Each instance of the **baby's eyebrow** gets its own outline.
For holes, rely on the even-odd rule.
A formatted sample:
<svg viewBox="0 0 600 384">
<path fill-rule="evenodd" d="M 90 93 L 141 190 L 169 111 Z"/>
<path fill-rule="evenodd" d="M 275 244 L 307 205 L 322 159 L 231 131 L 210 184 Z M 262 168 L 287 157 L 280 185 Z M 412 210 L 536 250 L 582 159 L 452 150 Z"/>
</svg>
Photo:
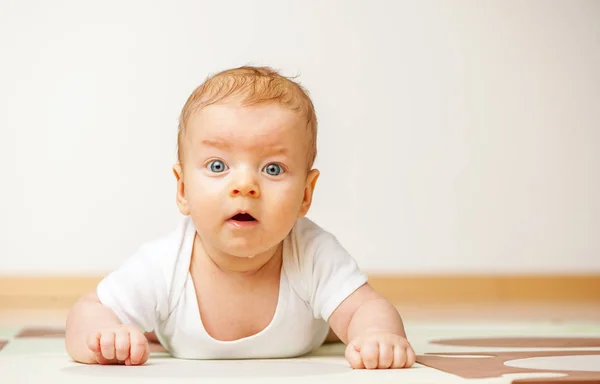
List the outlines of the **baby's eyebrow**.
<svg viewBox="0 0 600 384">
<path fill-rule="evenodd" d="M 289 152 L 287 148 L 282 146 L 267 146 L 264 148 L 264 152 L 271 154 L 280 154 L 284 155 L 288 153 Z"/>
<path fill-rule="evenodd" d="M 222 149 L 230 149 L 232 144 L 227 141 L 219 139 L 203 139 L 201 142 L 202 145 L 205 145 L 214 147 Z"/>
</svg>

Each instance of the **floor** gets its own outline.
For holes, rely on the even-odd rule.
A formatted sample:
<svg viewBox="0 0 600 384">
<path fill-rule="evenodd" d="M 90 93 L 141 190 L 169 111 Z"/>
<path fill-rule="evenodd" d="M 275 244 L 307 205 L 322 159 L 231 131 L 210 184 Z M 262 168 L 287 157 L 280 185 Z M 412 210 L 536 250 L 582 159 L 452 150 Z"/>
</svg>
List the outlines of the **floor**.
<svg viewBox="0 0 600 384">
<path fill-rule="evenodd" d="M 300 358 L 264 361 L 190 361 L 173 359 L 157 346 L 148 363 L 141 367 L 109 366 L 87 366 L 72 362 L 64 350 L 63 326 L 66 312 L 62 310 L 0 310 L 0 383 L 32 383 L 55 379 L 62 383 L 93 383 L 110 381 L 114 384 L 122 382 L 135 383 L 160 382 L 168 380 L 175 383 L 197 382 L 239 383 L 294 382 L 361 383 L 446 383 L 577 382 L 600 383 L 600 303 L 565 303 L 559 304 L 521 303 L 497 305 L 398 306 L 405 320 L 408 335 L 418 355 L 418 363 L 412 369 L 368 371 L 350 369 L 343 357 L 344 346 L 340 344 L 326 345 L 314 353 Z"/>
</svg>

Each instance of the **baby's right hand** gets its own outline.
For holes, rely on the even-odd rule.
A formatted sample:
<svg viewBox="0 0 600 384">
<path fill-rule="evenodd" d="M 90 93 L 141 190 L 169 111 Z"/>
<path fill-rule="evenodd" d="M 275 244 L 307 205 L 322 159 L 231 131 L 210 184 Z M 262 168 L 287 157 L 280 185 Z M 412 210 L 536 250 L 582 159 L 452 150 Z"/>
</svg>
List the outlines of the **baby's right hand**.
<svg viewBox="0 0 600 384">
<path fill-rule="evenodd" d="M 107 328 L 89 334 L 86 341 L 88 347 L 94 354 L 97 363 L 102 365 L 111 364 L 140 365 L 144 364 L 148 359 L 150 351 L 148 341 L 142 332 L 134 326 L 123 325 Z"/>
</svg>

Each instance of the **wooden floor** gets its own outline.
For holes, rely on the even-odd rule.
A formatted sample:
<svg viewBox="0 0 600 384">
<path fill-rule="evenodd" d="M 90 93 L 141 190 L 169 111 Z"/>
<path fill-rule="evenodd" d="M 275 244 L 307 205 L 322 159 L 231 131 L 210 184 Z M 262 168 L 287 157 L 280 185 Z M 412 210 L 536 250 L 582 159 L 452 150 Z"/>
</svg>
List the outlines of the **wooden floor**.
<svg viewBox="0 0 600 384">
<path fill-rule="evenodd" d="M 585 275 L 508 275 L 504 276 L 490 275 L 369 275 L 369 284 L 378 292 L 390 301 L 407 304 L 414 306 L 423 304 L 434 305 L 440 303 L 446 304 L 463 303 L 509 303 L 526 302 L 539 303 L 562 302 L 571 308 L 571 303 L 600 302 L 600 274 Z M 67 308 L 84 294 L 95 288 L 103 276 L 0 276 L 0 311 L 4 308 Z"/>
<path fill-rule="evenodd" d="M 462 320 L 473 321 L 529 321 L 533 320 L 548 321 L 585 321 L 600 322 L 600 302 L 591 302 L 533 302 L 529 303 L 523 302 L 514 303 L 474 304 L 423 305 L 419 306 L 413 304 L 409 305 L 396 304 L 398 310 L 406 322 L 417 322 L 442 321 L 458 322 Z M 14 325 L 19 326 L 64 326 L 67 310 L 63 309 L 10 309 L 2 308 L 0 312 L 0 326 Z"/>
</svg>

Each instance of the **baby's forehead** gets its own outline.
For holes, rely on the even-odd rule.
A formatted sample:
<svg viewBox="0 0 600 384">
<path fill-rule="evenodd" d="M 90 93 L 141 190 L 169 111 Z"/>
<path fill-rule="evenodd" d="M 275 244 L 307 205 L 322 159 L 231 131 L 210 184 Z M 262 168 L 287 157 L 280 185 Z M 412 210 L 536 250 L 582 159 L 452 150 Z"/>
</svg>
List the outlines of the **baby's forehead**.
<svg viewBox="0 0 600 384">
<path fill-rule="evenodd" d="M 258 155 L 271 154 L 283 155 L 295 159 L 299 162 L 305 162 L 308 153 L 309 137 L 305 122 L 298 113 L 285 108 L 229 106 L 225 105 L 211 105 L 193 114 L 190 119 L 188 142 L 191 146 L 191 150 L 199 155 L 216 150 L 223 152 L 250 153 Z"/>
<path fill-rule="evenodd" d="M 270 141 L 275 140 L 284 141 L 291 140 L 298 146 L 300 138 L 306 136 L 306 120 L 296 111 L 274 104 L 247 106 L 235 104 L 216 104 L 203 108 L 192 115 L 189 124 L 196 136 L 214 138 L 230 138 L 239 141 L 249 140 Z"/>
</svg>

